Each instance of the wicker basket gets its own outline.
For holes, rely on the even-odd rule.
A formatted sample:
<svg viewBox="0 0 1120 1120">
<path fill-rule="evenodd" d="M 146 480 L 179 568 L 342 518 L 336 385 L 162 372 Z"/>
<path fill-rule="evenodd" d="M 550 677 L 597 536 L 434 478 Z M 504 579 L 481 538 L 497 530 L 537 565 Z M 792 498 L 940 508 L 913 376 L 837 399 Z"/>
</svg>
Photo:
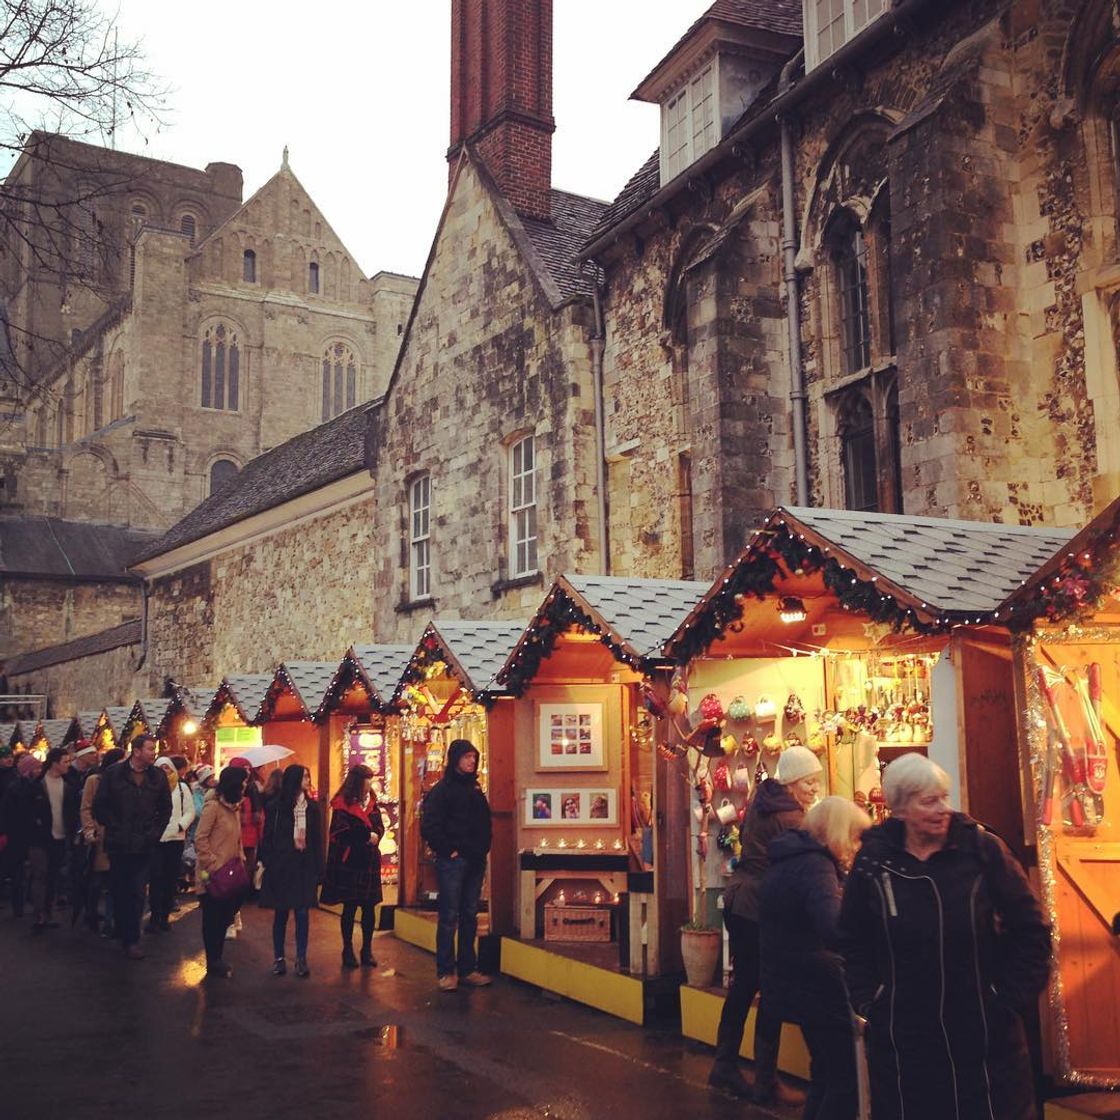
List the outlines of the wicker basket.
<svg viewBox="0 0 1120 1120">
<path fill-rule="evenodd" d="M 554 904 L 544 904 L 544 937 L 545 941 L 570 942 L 611 942 L 611 908 L 600 906 L 574 906 Z"/>
</svg>

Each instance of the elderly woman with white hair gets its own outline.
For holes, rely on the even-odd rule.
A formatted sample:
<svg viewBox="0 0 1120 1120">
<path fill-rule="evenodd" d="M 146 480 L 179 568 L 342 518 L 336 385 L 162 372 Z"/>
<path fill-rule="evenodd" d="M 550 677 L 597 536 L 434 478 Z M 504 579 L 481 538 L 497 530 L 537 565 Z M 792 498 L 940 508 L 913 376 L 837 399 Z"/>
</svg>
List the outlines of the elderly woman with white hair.
<svg viewBox="0 0 1120 1120">
<path fill-rule="evenodd" d="M 840 917 L 841 945 L 852 1006 L 868 1020 L 868 1056 L 874 1120 L 1030 1120 L 1037 1116 L 1036 1095 L 1021 1016 L 1035 1003 L 1047 980 L 1050 961 L 1050 931 L 1023 870 L 1002 841 L 966 815 L 949 809 L 947 776 L 941 768 L 923 756 L 908 753 L 890 764 L 884 774 L 883 793 L 892 817 L 867 833 L 845 888 Z"/>
</svg>

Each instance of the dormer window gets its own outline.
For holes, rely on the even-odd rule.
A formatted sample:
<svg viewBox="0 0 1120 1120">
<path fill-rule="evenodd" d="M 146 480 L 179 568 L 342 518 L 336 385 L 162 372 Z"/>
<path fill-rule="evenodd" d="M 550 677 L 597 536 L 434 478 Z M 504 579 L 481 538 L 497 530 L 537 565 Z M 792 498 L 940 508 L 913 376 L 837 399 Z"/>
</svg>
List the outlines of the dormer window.
<svg viewBox="0 0 1120 1120">
<path fill-rule="evenodd" d="M 891 0 L 804 0 L 804 12 L 806 69 L 810 70 L 824 61 L 889 9 Z"/>
<path fill-rule="evenodd" d="M 665 102 L 662 109 L 662 145 L 661 182 L 665 183 L 673 179 L 717 143 L 719 139 L 716 87 L 716 62 L 712 60 L 680 90 Z"/>
</svg>

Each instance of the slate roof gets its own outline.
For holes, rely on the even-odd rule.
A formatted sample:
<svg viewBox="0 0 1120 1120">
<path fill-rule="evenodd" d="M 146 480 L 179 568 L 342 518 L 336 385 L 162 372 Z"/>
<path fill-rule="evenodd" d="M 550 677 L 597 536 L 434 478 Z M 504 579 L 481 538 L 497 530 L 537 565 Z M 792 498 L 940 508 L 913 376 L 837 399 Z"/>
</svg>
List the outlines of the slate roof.
<svg viewBox="0 0 1120 1120">
<path fill-rule="evenodd" d="M 431 623 L 426 634 L 433 631 L 461 671 L 463 684 L 473 693 L 501 691 L 500 687 L 491 687 L 497 674 L 511 654 L 526 629 L 526 623 L 447 621 L 436 620 Z"/>
<path fill-rule="evenodd" d="M 12 746 L 15 736 L 17 724 L 13 722 L 0 723 L 0 748 Z"/>
<path fill-rule="evenodd" d="M 9 675 L 28 673 L 51 665 L 63 663 L 128 645 L 137 644 L 141 641 L 142 631 L 140 619 L 135 619 L 96 633 L 8 659 L 6 668 Z"/>
<path fill-rule="evenodd" d="M 176 691 L 176 699 L 181 710 L 187 714 L 197 719 L 204 716 L 217 690 L 211 686 L 177 686 Z"/>
<path fill-rule="evenodd" d="M 38 729 L 51 749 L 62 746 L 67 734 L 71 727 L 73 722 L 71 718 L 49 719 L 41 721 Z"/>
<path fill-rule="evenodd" d="M 231 525 L 364 469 L 365 410 L 367 401 L 331 420 L 299 435 L 249 461 L 237 476 L 207 498 L 162 536 L 135 557 L 134 562 L 150 559 L 207 536 Z"/>
<path fill-rule="evenodd" d="M 108 724 L 118 745 L 124 747 L 128 745 L 121 741 L 123 733 L 131 715 L 132 707 L 112 706 L 104 709 Z"/>
<path fill-rule="evenodd" d="M 609 205 L 605 202 L 553 188 L 551 192 L 551 222 L 546 222 L 521 216 L 520 220 L 531 243 L 560 292 L 562 299 L 592 295 L 594 291 L 594 275 L 591 269 L 582 270 L 576 258 L 579 250 L 599 225 Z"/>
<path fill-rule="evenodd" d="M 357 644 L 351 646 L 347 654 L 357 665 L 374 694 L 374 698 L 381 706 L 390 702 L 413 653 L 416 647 L 400 644 Z"/>
<path fill-rule="evenodd" d="M 322 705 L 328 689 L 334 678 L 339 666 L 337 662 L 288 661 L 281 664 L 272 683 L 282 682 L 286 677 L 308 718 L 314 717 Z"/>
<path fill-rule="evenodd" d="M 149 730 L 154 733 L 160 728 L 170 709 L 173 700 L 166 698 L 146 698 L 137 700 L 133 710 L 134 715 L 139 715 Z"/>
<path fill-rule="evenodd" d="M 93 735 L 102 716 L 102 709 L 80 712 L 74 717 L 81 737 L 88 739 Z"/>
<path fill-rule="evenodd" d="M 266 697 L 274 677 L 266 674 L 254 674 L 250 675 L 235 675 L 224 677 L 211 702 L 208 714 L 212 714 L 219 698 L 224 692 L 234 706 L 245 723 L 250 724 L 254 722 Z"/>
<path fill-rule="evenodd" d="M 596 619 L 601 621 L 638 657 L 658 655 L 664 643 L 703 596 L 709 584 L 699 581 L 665 580 L 579 575 L 566 575 L 563 580 L 578 596 Z"/>
<path fill-rule="evenodd" d="M 781 520 L 784 514 L 940 613 L 986 613 L 995 610 L 1007 596 L 1073 537 L 1074 529 L 1040 528 L 972 521 L 791 507 L 777 510 L 768 520 Z"/>
<path fill-rule="evenodd" d="M 603 212 L 598 223 L 585 240 L 585 244 L 593 241 L 620 222 L 643 203 L 657 193 L 660 188 L 660 173 L 659 148 L 657 148 L 625 185 L 613 202 Z"/>
<path fill-rule="evenodd" d="M 117 526 L 68 521 L 56 518 L 28 516 L 0 516 L 0 572 L 10 575 L 61 577 L 73 579 L 137 579 L 127 574 L 127 567 L 140 550 L 154 539 L 154 534 Z"/>
</svg>

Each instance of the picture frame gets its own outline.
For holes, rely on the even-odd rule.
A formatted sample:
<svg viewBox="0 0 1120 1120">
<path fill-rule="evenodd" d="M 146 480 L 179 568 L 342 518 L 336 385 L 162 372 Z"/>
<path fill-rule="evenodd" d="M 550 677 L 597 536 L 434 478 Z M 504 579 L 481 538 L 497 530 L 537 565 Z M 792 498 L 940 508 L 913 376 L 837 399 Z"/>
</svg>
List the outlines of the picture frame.
<svg viewBox="0 0 1120 1120">
<path fill-rule="evenodd" d="M 543 703 L 538 706 L 538 747 L 537 770 L 589 771 L 603 771 L 607 769 L 603 732 L 603 704 L 596 702 L 584 703 Z"/>
<path fill-rule="evenodd" d="M 524 796 L 524 825 L 530 827 L 614 827 L 618 824 L 617 791 L 609 788 L 580 788 L 572 786 L 540 787 L 534 785 L 526 789 Z"/>
</svg>

